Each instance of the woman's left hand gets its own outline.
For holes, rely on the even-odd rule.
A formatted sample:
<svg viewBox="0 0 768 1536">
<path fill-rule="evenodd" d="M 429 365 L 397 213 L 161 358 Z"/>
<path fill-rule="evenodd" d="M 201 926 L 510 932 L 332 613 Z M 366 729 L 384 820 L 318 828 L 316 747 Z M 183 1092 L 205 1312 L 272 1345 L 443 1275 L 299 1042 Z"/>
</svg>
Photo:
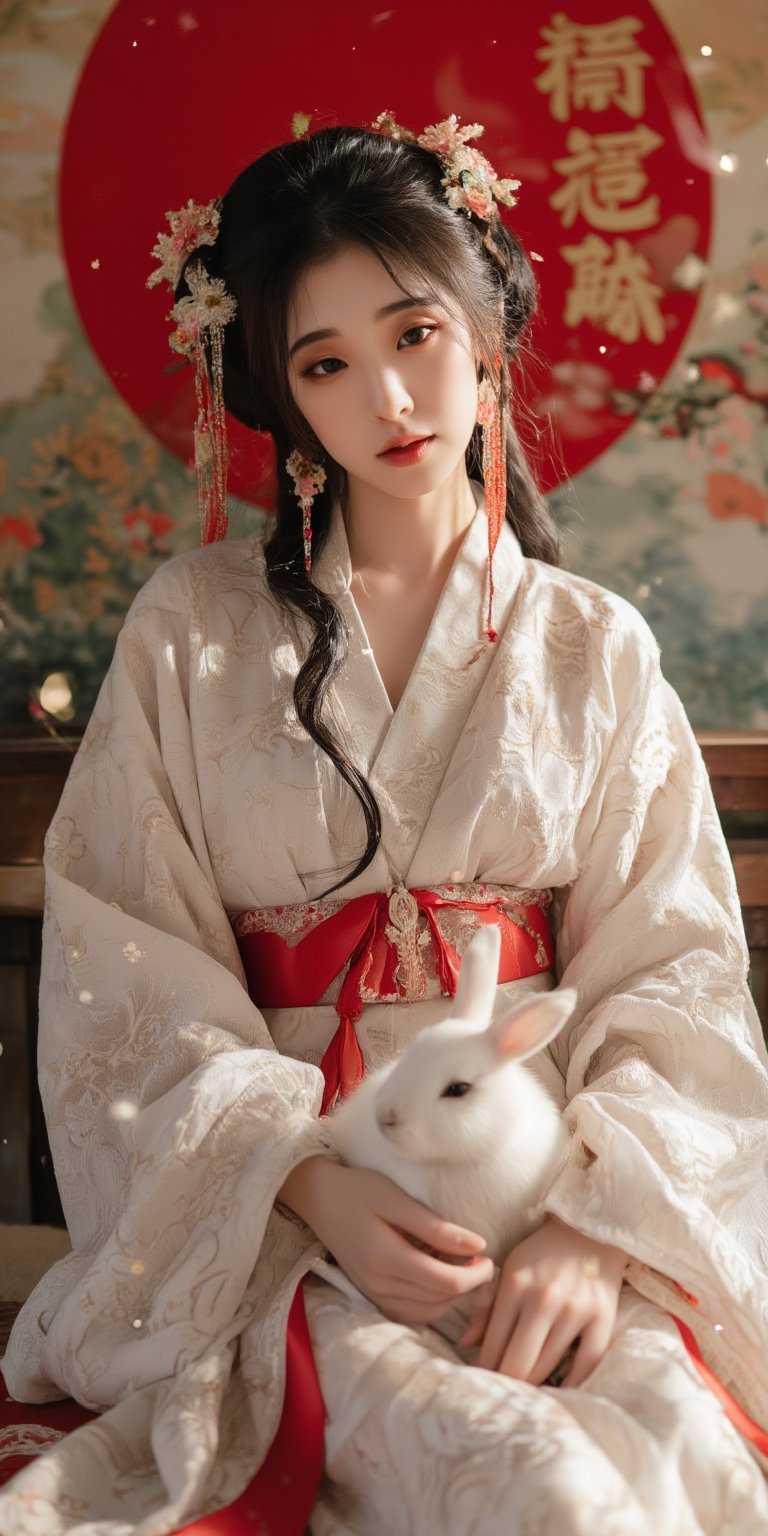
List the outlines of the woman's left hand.
<svg viewBox="0 0 768 1536">
<path fill-rule="evenodd" d="M 577 1339 L 578 1345 L 562 1386 L 579 1387 L 604 1355 L 613 1332 L 627 1256 L 621 1249 L 601 1244 L 548 1216 L 541 1227 L 510 1251 L 503 1265 L 493 1301 L 476 1315 L 458 1343 L 465 1348 L 482 1342 L 477 1365 L 537 1385 L 543 1384 Z"/>
</svg>

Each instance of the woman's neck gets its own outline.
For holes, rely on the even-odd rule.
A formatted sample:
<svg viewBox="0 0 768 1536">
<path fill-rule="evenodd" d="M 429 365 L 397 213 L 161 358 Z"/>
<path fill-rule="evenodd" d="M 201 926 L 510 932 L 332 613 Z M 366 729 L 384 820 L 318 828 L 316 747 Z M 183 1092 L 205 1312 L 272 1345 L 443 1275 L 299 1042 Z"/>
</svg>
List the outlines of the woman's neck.
<svg viewBox="0 0 768 1536">
<path fill-rule="evenodd" d="M 433 492 L 411 499 L 391 496 L 351 479 L 342 507 L 353 574 L 396 577 L 406 584 L 429 579 L 451 564 L 477 509 L 472 487 L 462 463 L 453 479 Z"/>
</svg>

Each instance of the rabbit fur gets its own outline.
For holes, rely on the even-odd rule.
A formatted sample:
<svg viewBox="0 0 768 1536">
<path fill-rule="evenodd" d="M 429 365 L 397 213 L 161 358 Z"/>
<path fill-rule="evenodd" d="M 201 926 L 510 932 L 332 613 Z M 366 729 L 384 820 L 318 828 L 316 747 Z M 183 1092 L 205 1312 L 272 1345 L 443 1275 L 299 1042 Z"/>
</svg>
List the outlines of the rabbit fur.
<svg viewBox="0 0 768 1536">
<path fill-rule="evenodd" d="M 419 1033 L 400 1056 L 373 1073 L 324 1121 L 324 1141 L 346 1164 L 380 1172 L 439 1215 L 483 1236 L 495 1265 L 541 1221 L 535 1207 L 549 1188 L 569 1136 L 555 1101 L 523 1062 L 554 1038 L 573 1011 L 577 995 L 574 988 L 535 993 L 497 1018 L 492 1017 L 499 965 L 500 931 L 496 925 L 483 925 L 474 936 L 463 957 L 451 1016 Z M 450 1085 L 459 1085 L 455 1093 L 445 1094 Z"/>
</svg>

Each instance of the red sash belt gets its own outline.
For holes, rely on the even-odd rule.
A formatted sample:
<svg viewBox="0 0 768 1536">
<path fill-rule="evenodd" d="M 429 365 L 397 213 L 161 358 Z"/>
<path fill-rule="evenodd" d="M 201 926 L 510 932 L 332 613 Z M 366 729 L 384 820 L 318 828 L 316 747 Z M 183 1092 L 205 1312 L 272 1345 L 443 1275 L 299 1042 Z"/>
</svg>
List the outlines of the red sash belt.
<svg viewBox="0 0 768 1536">
<path fill-rule="evenodd" d="M 491 923 L 500 926 L 502 940 L 498 980 L 505 983 L 552 969 L 553 948 L 545 911 L 548 895 L 539 892 L 537 901 L 514 900 L 503 887 L 476 885 L 466 888 L 474 899 L 460 896 L 461 887 L 391 891 L 356 897 L 341 904 L 329 902 L 325 916 L 323 902 L 297 908 L 309 929 L 298 941 L 285 933 L 291 908 L 255 909 L 242 913 L 233 923 L 252 999 L 260 1008 L 315 1006 L 336 976 L 346 967 L 335 1008 L 341 1021 L 320 1063 L 326 1081 L 321 1113 L 352 1091 L 364 1074 L 363 1059 L 354 1026 L 368 1002 L 411 1002 L 423 996 L 426 989 L 425 950 L 430 950 L 443 995 L 454 996 L 460 967 L 460 955 L 440 928 L 439 911 L 450 908 L 473 914 L 473 927 Z"/>
</svg>

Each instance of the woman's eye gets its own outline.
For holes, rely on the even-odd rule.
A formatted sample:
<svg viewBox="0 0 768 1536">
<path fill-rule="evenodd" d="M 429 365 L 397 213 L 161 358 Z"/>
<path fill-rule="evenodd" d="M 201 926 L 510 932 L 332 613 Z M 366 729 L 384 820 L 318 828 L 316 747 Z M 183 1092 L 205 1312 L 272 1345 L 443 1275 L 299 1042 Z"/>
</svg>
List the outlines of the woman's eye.
<svg viewBox="0 0 768 1536">
<path fill-rule="evenodd" d="M 423 324 L 411 327 L 403 333 L 401 340 L 405 341 L 409 338 L 416 338 L 412 341 L 407 341 L 407 345 L 417 345 L 426 340 L 438 328 L 432 325 Z"/>
<path fill-rule="evenodd" d="M 333 376 L 340 369 L 346 366 L 340 359 L 334 358 L 323 358 L 314 363 L 302 376 L 320 378 Z"/>
</svg>

